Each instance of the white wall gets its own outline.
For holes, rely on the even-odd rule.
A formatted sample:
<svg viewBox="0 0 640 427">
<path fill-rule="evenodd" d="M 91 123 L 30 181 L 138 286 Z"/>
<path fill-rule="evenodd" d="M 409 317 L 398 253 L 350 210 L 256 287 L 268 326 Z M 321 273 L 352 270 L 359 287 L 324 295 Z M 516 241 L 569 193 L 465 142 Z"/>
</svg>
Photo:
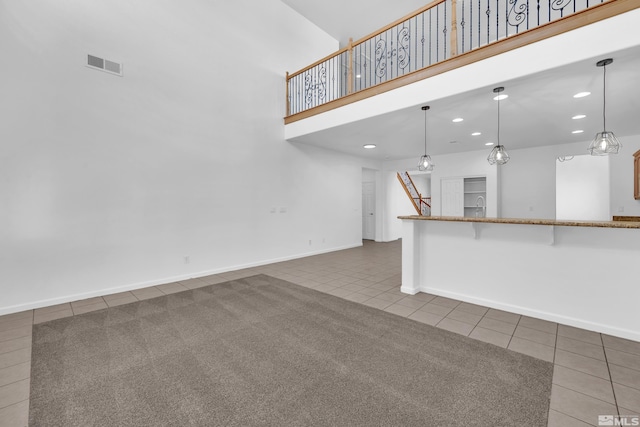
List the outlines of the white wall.
<svg viewBox="0 0 640 427">
<path fill-rule="evenodd" d="M 556 219 L 606 221 L 611 220 L 610 209 L 610 179 L 609 156 L 594 156 L 587 154 L 585 155 L 575 156 L 570 160 L 562 162 L 556 162 Z"/>
<path fill-rule="evenodd" d="M 633 136 L 618 138 L 623 145 L 618 155 L 610 156 L 611 184 L 610 202 L 612 215 L 635 216 L 640 216 L 640 200 L 634 200 L 633 154 L 640 149 L 640 134 Z"/>
<path fill-rule="evenodd" d="M 361 169 L 373 163 L 307 146 L 295 146 L 284 141 L 284 71 L 298 69 L 337 49 L 338 43 L 278 0 L 241 0 L 232 2 L 139 0 L 49 1 L 0 1 L 0 50 L 4 62 L 0 84 L 0 195 L 0 314 L 276 260 L 361 244 Z M 84 67 L 87 53 L 124 63 L 124 78 Z"/>
</svg>

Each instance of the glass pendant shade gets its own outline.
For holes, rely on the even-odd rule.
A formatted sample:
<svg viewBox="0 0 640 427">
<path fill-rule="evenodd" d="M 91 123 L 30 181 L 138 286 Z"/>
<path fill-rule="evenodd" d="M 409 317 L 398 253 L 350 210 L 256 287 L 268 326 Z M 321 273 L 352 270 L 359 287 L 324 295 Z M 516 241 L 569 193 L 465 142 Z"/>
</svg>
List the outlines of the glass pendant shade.
<svg viewBox="0 0 640 427">
<path fill-rule="evenodd" d="M 421 156 L 418 166 L 418 170 L 423 171 L 433 171 L 434 165 L 429 155 L 425 154 L 426 155 Z"/>
<path fill-rule="evenodd" d="M 427 153 L 427 116 L 426 112 L 431 108 L 428 106 L 424 106 L 420 108 L 425 112 L 425 130 L 424 134 L 425 140 L 424 142 L 425 150 L 424 149 L 425 155 L 421 156 L 418 164 L 418 171 L 433 171 L 435 165 L 433 163 L 430 156 Z"/>
<path fill-rule="evenodd" d="M 497 144 L 492 150 L 487 158 L 488 163 L 491 165 L 503 165 L 507 163 L 510 159 L 510 157 L 506 151 L 505 147 L 500 144 L 500 103 L 501 99 L 505 99 L 507 97 L 498 95 L 494 99 L 498 102 L 497 113 Z M 504 87 L 497 87 L 493 89 L 493 93 L 499 94 L 504 91 Z"/>
<path fill-rule="evenodd" d="M 617 154 L 622 146 L 616 137 L 612 132 L 606 131 L 602 131 L 604 132 L 597 133 L 594 139 L 591 143 L 588 149 L 591 155 L 598 156 L 603 156 L 611 154 Z"/>
<path fill-rule="evenodd" d="M 491 165 L 497 164 L 499 165 L 503 165 L 509 161 L 510 157 L 502 145 L 496 145 L 492 150 L 487 158 L 488 163 Z"/>
</svg>

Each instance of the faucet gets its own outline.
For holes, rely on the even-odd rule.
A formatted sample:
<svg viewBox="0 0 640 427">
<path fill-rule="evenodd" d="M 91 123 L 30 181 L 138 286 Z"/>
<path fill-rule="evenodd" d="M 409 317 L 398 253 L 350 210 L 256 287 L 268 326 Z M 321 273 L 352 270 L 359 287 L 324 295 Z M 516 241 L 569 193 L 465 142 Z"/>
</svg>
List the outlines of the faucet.
<svg viewBox="0 0 640 427">
<path fill-rule="evenodd" d="M 475 216 L 478 217 L 485 217 L 485 213 L 486 205 L 485 198 L 482 196 L 478 196 L 476 202 L 476 209 Z"/>
</svg>

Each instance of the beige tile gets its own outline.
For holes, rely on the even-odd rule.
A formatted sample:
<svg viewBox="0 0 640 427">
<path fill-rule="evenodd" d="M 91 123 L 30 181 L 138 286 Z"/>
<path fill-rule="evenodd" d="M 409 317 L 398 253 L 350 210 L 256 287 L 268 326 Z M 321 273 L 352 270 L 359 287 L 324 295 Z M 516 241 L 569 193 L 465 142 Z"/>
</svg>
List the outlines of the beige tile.
<svg viewBox="0 0 640 427">
<path fill-rule="evenodd" d="M 128 295 L 130 296 L 125 296 L 121 298 L 117 298 L 106 300 L 106 303 L 108 307 L 113 307 L 122 305 L 130 303 L 136 302 L 139 300 L 132 294 Z"/>
<path fill-rule="evenodd" d="M 71 309 L 71 304 L 69 303 L 62 303 L 64 304 L 59 304 L 51 306 L 40 308 L 35 310 L 34 315 L 50 313 L 52 312 L 59 311 L 67 309 Z"/>
<path fill-rule="evenodd" d="M 478 324 L 478 326 L 496 331 L 505 334 L 512 335 L 516 328 L 516 324 L 502 321 L 486 317 L 483 317 Z"/>
<path fill-rule="evenodd" d="M 588 424 L 575 418 L 552 409 L 549 412 L 549 417 L 547 427 L 589 427 L 593 424 Z"/>
<path fill-rule="evenodd" d="M 107 304 L 102 300 L 100 301 L 95 303 L 78 306 L 74 306 L 72 302 L 72 305 L 74 315 L 78 315 L 99 310 L 108 308 Z"/>
<path fill-rule="evenodd" d="M 30 373 L 31 367 L 30 361 L 29 361 L 1 369 L 0 370 L 0 386 L 4 386 L 30 377 Z"/>
<path fill-rule="evenodd" d="M 522 326 L 519 323 L 514 333 L 514 336 L 545 345 L 547 346 L 554 347 L 556 338 L 555 334 L 549 334 L 538 330 L 532 329 Z"/>
<path fill-rule="evenodd" d="M 554 348 L 538 343 L 513 336 L 508 346 L 508 349 L 550 362 L 553 362 L 554 358 Z"/>
<path fill-rule="evenodd" d="M 168 283 L 170 284 L 165 284 L 156 286 L 156 288 L 166 295 L 184 291 L 188 290 L 187 288 L 179 283 Z"/>
<path fill-rule="evenodd" d="M 371 298 L 371 299 L 364 301 L 363 304 L 371 307 L 379 309 L 383 309 L 393 304 L 392 302 L 375 298 Z"/>
<path fill-rule="evenodd" d="M 0 369 L 5 368 L 16 365 L 22 363 L 30 361 L 31 355 L 31 348 L 27 347 L 21 349 L 10 352 L 0 354 Z"/>
<path fill-rule="evenodd" d="M 131 291 L 138 300 L 144 300 L 152 298 L 164 296 L 164 294 L 159 290 L 154 287 L 150 287 L 152 288 L 145 288 Z"/>
<path fill-rule="evenodd" d="M 490 329 L 486 329 L 478 326 L 474 328 L 469 337 L 485 342 L 489 343 L 505 348 L 507 348 L 511 338 L 511 335 L 505 334 Z"/>
<path fill-rule="evenodd" d="M 616 403 L 614 398 L 612 386 L 610 381 L 597 377 L 556 364 L 554 368 L 553 378 L 552 382 L 568 389 L 579 392 L 598 399 L 614 404 Z"/>
<path fill-rule="evenodd" d="M 410 319 L 423 323 L 434 326 L 445 317 L 439 315 L 430 313 L 425 311 L 418 310 L 407 317 Z"/>
<path fill-rule="evenodd" d="M 384 309 L 384 311 L 392 313 L 400 316 L 407 317 L 415 311 L 416 311 L 416 309 L 402 305 L 396 304 L 392 304 Z"/>
<path fill-rule="evenodd" d="M 411 297 L 406 297 L 402 299 L 397 301 L 397 304 L 403 305 L 416 309 L 416 310 L 420 308 L 426 304 L 427 302 L 419 300 L 414 299 Z"/>
<path fill-rule="evenodd" d="M 452 319 L 466 323 L 476 326 L 477 324 L 483 317 L 476 315 L 463 311 L 461 311 L 457 308 L 447 314 L 446 318 Z"/>
<path fill-rule="evenodd" d="M 198 278 L 199 280 L 204 282 L 210 285 L 223 283 L 227 281 L 227 279 L 226 279 L 220 275 L 209 275 L 211 276 L 207 276 Z"/>
<path fill-rule="evenodd" d="M 0 332 L 0 342 L 17 339 L 17 338 L 26 337 L 26 336 L 30 337 L 32 333 L 32 326 L 24 326 L 6 331 Z"/>
<path fill-rule="evenodd" d="M 616 406 L 600 400 L 566 388 L 554 384 L 552 387 L 552 394 L 550 404 L 550 408 L 592 425 L 597 425 L 598 421 L 598 415 L 617 414 Z"/>
<path fill-rule="evenodd" d="M 198 278 L 191 278 L 193 279 L 182 280 L 178 282 L 180 284 L 186 288 L 189 289 L 198 289 L 204 287 L 211 285 L 210 284 Z"/>
<path fill-rule="evenodd" d="M 609 348 L 605 348 L 605 352 L 609 363 L 640 371 L 640 356 L 633 354 L 620 351 Z"/>
<path fill-rule="evenodd" d="M 127 297 L 133 296 L 132 292 L 126 291 L 124 292 L 116 293 L 103 296 L 104 301 L 107 302 L 114 300 L 116 300 Z"/>
<path fill-rule="evenodd" d="M 31 348 L 32 338 L 31 336 L 26 336 L 24 337 L 18 338 L 11 340 L 4 341 L 0 342 L 0 354 L 6 353 L 25 348 Z"/>
<path fill-rule="evenodd" d="M 329 284 L 322 284 L 318 285 L 311 288 L 317 291 L 327 293 L 330 291 L 337 289 L 336 287 Z"/>
<path fill-rule="evenodd" d="M 604 361 L 605 360 L 604 349 L 601 345 L 596 345 L 558 335 L 556 343 L 557 348 L 574 353 Z"/>
<path fill-rule="evenodd" d="M 633 341 L 617 337 L 610 336 L 602 333 L 602 339 L 605 347 L 629 353 L 635 354 L 640 356 L 640 342 Z"/>
<path fill-rule="evenodd" d="M 606 363 L 602 361 L 588 357 L 565 351 L 560 349 L 556 349 L 555 359 L 554 363 L 566 367 L 604 379 L 609 381 L 609 371 Z"/>
<path fill-rule="evenodd" d="M 353 292 L 359 292 L 363 290 L 368 289 L 364 286 L 362 286 L 351 283 L 352 284 L 347 284 L 340 287 L 343 289 L 349 290 Z"/>
<path fill-rule="evenodd" d="M 23 401 L 0 409 L 0 427 L 27 427 L 28 423 L 29 400 L 25 400 Z"/>
<path fill-rule="evenodd" d="M 565 325 L 558 325 L 558 335 L 570 338 L 577 340 L 587 342 L 596 345 L 602 345 L 602 341 L 599 333 L 569 326 Z"/>
<path fill-rule="evenodd" d="M 19 312 L 0 316 L 0 325 L 4 324 L 2 323 L 17 321 L 15 320 L 32 319 L 33 317 L 33 310 L 27 310 L 25 311 Z"/>
<path fill-rule="evenodd" d="M 0 324 L 0 332 L 3 331 L 7 331 L 13 329 L 19 328 L 24 326 L 28 326 L 32 325 L 33 321 L 33 317 L 25 317 L 25 318 L 13 320 L 14 321 L 8 321 L 1 323 Z"/>
<path fill-rule="evenodd" d="M 21 402 L 29 398 L 29 393 L 30 379 L 24 379 L 19 381 L 0 387 L 0 408 L 4 408 L 11 405 Z"/>
<path fill-rule="evenodd" d="M 344 297 L 353 293 L 353 291 L 346 290 L 341 288 L 335 288 L 335 289 L 328 291 L 325 293 L 339 297 Z"/>
<path fill-rule="evenodd" d="M 521 316 L 517 314 L 504 311 L 495 309 L 489 309 L 485 316 L 487 318 L 501 321 L 506 323 L 517 324 Z"/>
<path fill-rule="evenodd" d="M 355 302 L 362 303 L 370 299 L 372 297 L 355 292 L 352 293 L 341 298 L 351 301 Z"/>
<path fill-rule="evenodd" d="M 464 311 L 478 316 L 483 316 L 488 312 L 489 308 L 487 307 L 482 306 L 465 302 L 463 302 L 455 308 L 458 310 Z"/>
<path fill-rule="evenodd" d="M 61 318 L 70 317 L 74 315 L 72 310 L 70 307 L 65 309 L 57 311 L 44 313 L 40 313 L 36 312 L 34 318 L 34 323 L 37 324 L 53 320 L 56 320 Z"/>
<path fill-rule="evenodd" d="M 438 315 L 444 317 L 452 311 L 452 309 L 443 306 L 430 303 L 427 303 L 418 310 L 423 311 L 436 315 Z"/>
<path fill-rule="evenodd" d="M 610 371 L 612 381 L 616 383 L 624 385 L 640 390 L 640 371 L 635 370 L 627 368 L 610 363 L 608 366 Z"/>
<path fill-rule="evenodd" d="M 384 291 L 377 289 L 366 288 L 360 291 L 357 291 L 358 293 L 369 296 L 370 297 L 374 297 L 384 292 Z"/>
<path fill-rule="evenodd" d="M 518 324 L 519 326 L 523 326 L 532 329 L 551 334 L 556 334 L 558 325 L 557 323 L 535 318 L 530 317 L 526 316 L 522 316 Z"/>
<path fill-rule="evenodd" d="M 417 294 L 410 296 L 413 298 L 420 301 L 429 302 L 436 298 L 438 296 L 427 293 L 419 292 Z"/>
<path fill-rule="evenodd" d="M 437 297 L 430 301 L 430 303 L 434 304 L 453 309 L 454 308 L 458 306 L 461 302 L 457 300 L 440 296 L 437 296 Z"/>
<path fill-rule="evenodd" d="M 436 327 L 443 329 L 466 336 L 470 334 L 474 327 L 473 325 L 455 320 L 451 319 L 445 317 L 445 318 L 438 323 Z"/>
<path fill-rule="evenodd" d="M 405 294 L 401 294 L 386 292 L 376 296 L 376 298 L 381 299 L 387 300 L 394 303 L 402 299 L 407 296 Z"/>
<path fill-rule="evenodd" d="M 622 385 L 623 384 L 614 383 L 613 385 L 617 402 L 619 406 L 632 410 L 636 415 L 640 415 L 640 390 Z"/>
<path fill-rule="evenodd" d="M 21 328 L 25 326 L 31 326 L 33 323 L 33 317 L 25 317 L 25 318 L 13 320 L 9 322 L 5 322 L 0 325 L 0 332 L 9 331 L 12 329 L 16 329 Z"/>
<path fill-rule="evenodd" d="M 102 297 L 92 297 L 94 298 L 90 298 L 71 302 L 72 309 L 75 311 L 76 308 L 88 305 L 92 305 L 100 303 L 103 303 L 104 301 Z"/>
</svg>

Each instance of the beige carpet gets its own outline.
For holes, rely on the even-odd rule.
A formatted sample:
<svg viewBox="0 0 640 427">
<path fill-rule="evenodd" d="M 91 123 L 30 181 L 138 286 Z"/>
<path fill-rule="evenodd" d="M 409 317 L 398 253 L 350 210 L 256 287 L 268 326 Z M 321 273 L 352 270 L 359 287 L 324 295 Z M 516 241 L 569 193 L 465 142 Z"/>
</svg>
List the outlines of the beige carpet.
<svg viewBox="0 0 640 427">
<path fill-rule="evenodd" d="M 552 364 L 264 275 L 257 276 L 44 323 L 34 326 L 30 407 L 30 426 L 244 426 L 546 426 L 552 374 Z"/>
</svg>

